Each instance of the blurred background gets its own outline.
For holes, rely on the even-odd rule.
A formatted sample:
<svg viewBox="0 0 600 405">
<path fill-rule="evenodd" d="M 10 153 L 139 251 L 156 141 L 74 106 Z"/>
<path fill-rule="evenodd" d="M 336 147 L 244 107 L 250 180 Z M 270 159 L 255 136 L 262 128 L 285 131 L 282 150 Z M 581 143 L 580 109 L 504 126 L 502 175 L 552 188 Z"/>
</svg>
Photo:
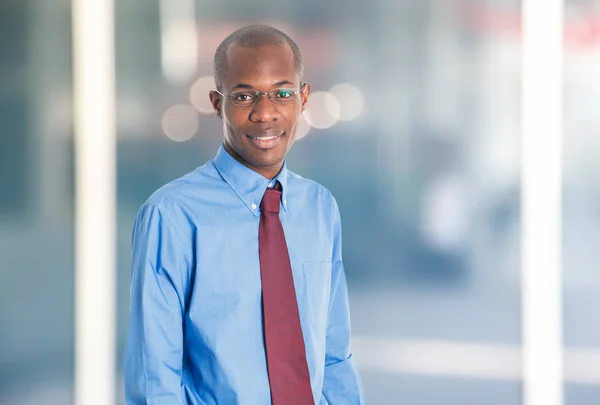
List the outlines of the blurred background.
<svg viewBox="0 0 600 405">
<path fill-rule="evenodd" d="M 114 404 L 124 404 L 120 374 L 128 319 L 130 238 L 133 219 L 140 205 L 156 188 L 213 158 L 222 138 L 220 121 L 212 114 L 207 94 L 212 87 L 212 55 L 223 37 L 242 25 L 259 22 L 282 28 L 300 45 L 313 92 L 298 140 L 288 157 L 288 168 L 327 186 L 338 199 L 343 221 L 344 257 L 349 285 L 355 350 L 369 405 L 516 405 L 521 403 L 520 346 L 521 342 L 519 190 L 520 154 L 521 3 L 517 0 L 402 0 L 346 1 L 286 0 L 253 2 L 194 0 L 116 0 L 117 148 L 117 397 Z M 71 7 L 69 0 L 1 0 L 0 13 L 0 405 L 73 404 L 74 355 L 74 166 Z M 600 399 L 600 250 L 600 165 L 600 0 L 565 0 L 563 237 L 565 388 L 566 405 L 593 405 Z"/>
</svg>

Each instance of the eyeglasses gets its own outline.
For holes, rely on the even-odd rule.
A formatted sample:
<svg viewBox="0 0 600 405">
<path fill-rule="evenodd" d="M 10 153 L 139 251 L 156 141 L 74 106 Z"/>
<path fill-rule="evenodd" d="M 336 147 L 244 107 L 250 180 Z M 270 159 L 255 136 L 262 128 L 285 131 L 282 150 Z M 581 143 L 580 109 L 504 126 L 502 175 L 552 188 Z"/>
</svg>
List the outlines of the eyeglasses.
<svg viewBox="0 0 600 405">
<path fill-rule="evenodd" d="M 231 99 L 232 104 L 245 107 L 247 106 L 251 106 L 257 103 L 263 95 L 267 95 L 272 102 L 279 104 L 289 104 L 297 100 L 296 95 L 303 93 L 306 87 L 307 83 L 304 83 L 299 91 L 292 88 L 277 88 L 264 93 L 257 90 L 244 90 L 236 91 L 228 95 L 222 93 L 218 90 L 214 90 L 221 96 Z"/>
</svg>

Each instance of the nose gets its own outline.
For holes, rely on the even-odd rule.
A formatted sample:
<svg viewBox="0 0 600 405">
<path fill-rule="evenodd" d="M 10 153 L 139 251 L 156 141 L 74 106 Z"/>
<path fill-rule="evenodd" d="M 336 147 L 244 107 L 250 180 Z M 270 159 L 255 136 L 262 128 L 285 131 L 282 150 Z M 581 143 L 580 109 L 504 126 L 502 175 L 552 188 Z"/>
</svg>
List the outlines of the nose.
<svg viewBox="0 0 600 405">
<path fill-rule="evenodd" d="M 266 94 L 262 94 L 257 103 L 254 105 L 250 114 L 250 120 L 253 122 L 272 122 L 278 119 L 279 112 L 275 103 L 270 100 Z"/>
</svg>

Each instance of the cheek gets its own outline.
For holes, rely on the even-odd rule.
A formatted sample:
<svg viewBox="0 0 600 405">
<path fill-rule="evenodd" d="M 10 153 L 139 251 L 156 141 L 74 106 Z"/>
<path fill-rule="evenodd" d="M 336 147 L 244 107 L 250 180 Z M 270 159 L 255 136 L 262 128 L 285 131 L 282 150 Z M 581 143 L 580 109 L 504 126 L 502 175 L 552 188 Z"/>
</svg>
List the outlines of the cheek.
<svg viewBox="0 0 600 405">
<path fill-rule="evenodd" d="M 286 108 L 285 110 L 281 111 L 281 116 L 287 126 L 291 127 L 295 126 L 298 122 L 300 118 L 301 112 L 302 114 L 301 107 L 302 106 L 290 106 L 290 108 Z"/>
<path fill-rule="evenodd" d="M 246 121 L 243 115 L 238 112 L 234 113 L 233 111 L 227 111 L 224 113 L 223 120 L 224 127 L 232 136 L 244 131 L 242 129 Z"/>
<path fill-rule="evenodd" d="M 298 108 L 297 110 L 291 111 L 289 113 L 286 117 L 286 125 L 290 131 L 294 132 L 294 136 L 300 122 L 301 114 L 301 110 Z"/>
</svg>

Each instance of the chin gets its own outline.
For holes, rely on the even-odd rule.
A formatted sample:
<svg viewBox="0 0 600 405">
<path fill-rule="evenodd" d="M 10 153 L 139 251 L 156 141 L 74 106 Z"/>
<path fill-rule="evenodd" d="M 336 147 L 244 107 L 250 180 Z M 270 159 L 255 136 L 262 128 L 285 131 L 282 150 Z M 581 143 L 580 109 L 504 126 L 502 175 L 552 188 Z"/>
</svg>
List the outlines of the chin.
<svg viewBox="0 0 600 405">
<path fill-rule="evenodd" d="M 254 166 L 259 167 L 270 167 L 279 165 L 283 163 L 284 157 L 282 157 L 278 155 L 279 156 L 267 157 L 262 157 L 255 159 L 254 164 Z"/>
<path fill-rule="evenodd" d="M 254 168 L 267 168 L 280 165 L 282 164 L 291 145 L 288 144 L 288 139 L 283 138 L 281 143 L 270 149 L 265 149 L 261 150 L 256 148 L 250 144 L 244 144 L 244 142 L 238 142 L 236 146 L 230 145 L 231 148 L 235 154 L 234 158 L 239 161 Z"/>
</svg>

